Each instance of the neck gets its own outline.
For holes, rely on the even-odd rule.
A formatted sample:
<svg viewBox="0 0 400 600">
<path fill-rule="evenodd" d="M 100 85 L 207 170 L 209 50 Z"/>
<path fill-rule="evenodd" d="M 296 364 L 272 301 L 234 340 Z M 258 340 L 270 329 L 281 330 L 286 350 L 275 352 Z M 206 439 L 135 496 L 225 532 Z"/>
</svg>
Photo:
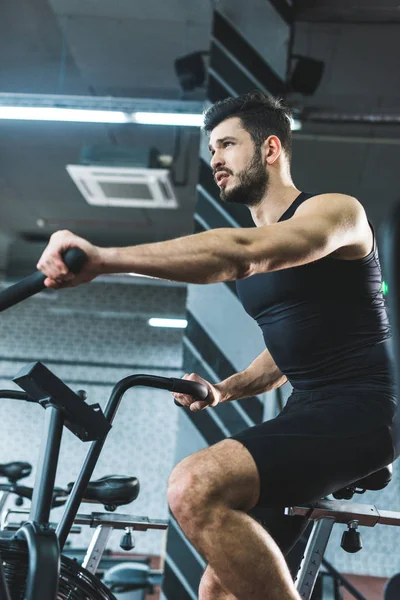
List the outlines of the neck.
<svg viewBox="0 0 400 600">
<path fill-rule="evenodd" d="M 254 222 L 257 227 L 273 224 L 277 222 L 282 215 L 289 207 L 301 192 L 296 187 L 290 177 L 275 177 L 271 174 L 267 190 L 265 195 L 259 205 L 250 208 L 251 215 Z"/>
</svg>

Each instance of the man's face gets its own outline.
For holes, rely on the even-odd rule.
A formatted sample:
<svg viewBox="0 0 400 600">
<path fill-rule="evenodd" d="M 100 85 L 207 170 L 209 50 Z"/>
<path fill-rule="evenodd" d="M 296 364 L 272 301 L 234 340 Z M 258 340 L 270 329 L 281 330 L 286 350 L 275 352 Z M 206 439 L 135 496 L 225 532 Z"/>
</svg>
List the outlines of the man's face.
<svg viewBox="0 0 400 600">
<path fill-rule="evenodd" d="M 211 131 L 209 147 L 212 155 L 211 164 L 216 182 L 220 189 L 220 199 L 227 203 L 234 203 L 243 204 L 249 207 L 259 205 L 268 187 L 268 173 L 266 167 L 263 163 L 261 149 L 255 147 L 250 134 L 243 128 L 239 117 L 232 117 L 222 122 Z"/>
</svg>

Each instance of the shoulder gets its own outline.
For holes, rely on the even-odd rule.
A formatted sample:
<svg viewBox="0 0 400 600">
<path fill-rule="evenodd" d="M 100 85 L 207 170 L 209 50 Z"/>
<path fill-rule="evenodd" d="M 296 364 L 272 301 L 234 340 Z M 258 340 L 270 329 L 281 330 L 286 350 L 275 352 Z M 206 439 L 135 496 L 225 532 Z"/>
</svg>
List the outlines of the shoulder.
<svg viewBox="0 0 400 600">
<path fill-rule="evenodd" d="M 356 221 L 367 219 L 364 208 L 359 200 L 352 196 L 340 193 L 327 193 L 313 196 L 302 203 L 297 210 L 294 216 L 312 216 L 313 214 L 317 216 L 337 217 L 339 220 L 348 219 Z"/>
<path fill-rule="evenodd" d="M 336 252 L 339 258 L 352 259 L 366 257 L 373 247 L 373 234 L 364 207 L 355 197 L 337 193 L 332 193 L 311 197 L 300 205 L 293 218 L 306 218 L 317 225 L 323 223 L 328 233 L 333 236 L 338 235 L 341 239 Z"/>
<path fill-rule="evenodd" d="M 325 227 L 334 230 L 341 230 L 352 231 L 356 237 L 363 237 L 369 229 L 369 224 L 367 216 L 363 206 L 355 197 L 349 195 L 337 193 L 328 193 L 314 196 L 303 202 L 296 211 L 292 218 L 306 219 L 317 222 L 325 223 Z"/>
</svg>

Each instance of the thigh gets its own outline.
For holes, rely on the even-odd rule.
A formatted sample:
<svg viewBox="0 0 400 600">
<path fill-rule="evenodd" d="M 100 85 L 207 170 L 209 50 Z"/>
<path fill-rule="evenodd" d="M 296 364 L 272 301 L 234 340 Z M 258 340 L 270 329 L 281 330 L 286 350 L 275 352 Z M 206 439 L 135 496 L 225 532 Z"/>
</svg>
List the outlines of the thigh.
<svg viewBox="0 0 400 600">
<path fill-rule="evenodd" d="M 313 409 L 309 407 L 285 412 L 276 418 L 236 434 L 233 438 L 242 443 L 253 457 L 259 471 L 260 489 L 259 506 L 278 508 L 300 503 L 314 502 L 340 488 L 392 462 L 393 458 L 393 445 L 390 426 L 380 425 L 367 431 L 352 426 L 351 419 L 352 411 L 347 407 L 341 407 L 343 417 L 338 419 L 338 407 L 330 402 Z"/>
</svg>

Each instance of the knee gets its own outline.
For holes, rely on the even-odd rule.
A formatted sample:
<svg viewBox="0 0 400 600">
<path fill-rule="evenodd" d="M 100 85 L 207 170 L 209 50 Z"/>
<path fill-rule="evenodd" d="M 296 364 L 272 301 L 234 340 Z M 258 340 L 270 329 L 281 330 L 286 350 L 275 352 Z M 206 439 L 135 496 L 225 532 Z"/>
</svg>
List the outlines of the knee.
<svg viewBox="0 0 400 600">
<path fill-rule="evenodd" d="M 201 503 L 202 490 L 200 484 L 199 477 L 189 465 L 186 468 L 181 462 L 171 473 L 168 483 L 167 495 L 168 503 L 174 515 L 183 511 L 195 508 L 195 505 Z"/>
<path fill-rule="evenodd" d="M 213 570 L 208 566 L 202 577 L 199 587 L 199 600 L 213 600 L 216 598 L 220 598 L 222 593 L 226 593 L 225 589 Z"/>
<path fill-rule="evenodd" d="M 211 484 L 206 481 L 195 468 L 196 467 L 182 460 L 172 472 L 168 482 L 167 497 L 168 503 L 172 513 L 181 525 L 186 521 L 190 522 L 191 527 L 201 527 L 208 518 L 211 508 L 215 503 L 211 500 L 213 493 L 211 489 Z"/>
</svg>

